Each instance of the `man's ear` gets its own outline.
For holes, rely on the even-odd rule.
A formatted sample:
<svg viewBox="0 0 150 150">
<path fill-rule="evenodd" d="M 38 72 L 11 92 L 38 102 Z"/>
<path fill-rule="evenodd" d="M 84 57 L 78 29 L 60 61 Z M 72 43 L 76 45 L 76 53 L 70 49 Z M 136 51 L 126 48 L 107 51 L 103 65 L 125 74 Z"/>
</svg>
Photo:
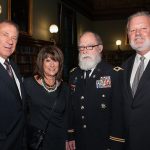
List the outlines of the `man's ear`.
<svg viewBox="0 0 150 150">
<path fill-rule="evenodd" d="M 99 53 L 101 53 L 103 49 L 103 45 L 99 45 Z"/>
</svg>

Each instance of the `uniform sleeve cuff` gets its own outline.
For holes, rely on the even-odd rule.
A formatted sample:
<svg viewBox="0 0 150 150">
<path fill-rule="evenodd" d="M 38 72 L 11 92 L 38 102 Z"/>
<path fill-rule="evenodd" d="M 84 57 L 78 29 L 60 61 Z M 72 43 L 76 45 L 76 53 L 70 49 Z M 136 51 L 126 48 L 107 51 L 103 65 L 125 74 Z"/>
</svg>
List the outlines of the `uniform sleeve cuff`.
<svg viewBox="0 0 150 150">
<path fill-rule="evenodd" d="M 68 130 L 67 134 L 67 138 L 69 138 L 66 140 L 70 141 L 74 140 L 74 131 L 75 130 L 72 129 Z"/>
<path fill-rule="evenodd" d="M 123 143 L 125 143 L 125 139 L 117 137 L 111 136 L 108 138 L 112 141 Z"/>
</svg>

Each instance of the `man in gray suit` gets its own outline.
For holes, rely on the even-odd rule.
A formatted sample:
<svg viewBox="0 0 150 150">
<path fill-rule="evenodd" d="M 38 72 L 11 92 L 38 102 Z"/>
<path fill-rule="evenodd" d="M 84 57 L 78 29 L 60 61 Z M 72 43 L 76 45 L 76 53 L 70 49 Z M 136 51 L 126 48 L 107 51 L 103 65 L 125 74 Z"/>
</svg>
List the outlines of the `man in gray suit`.
<svg viewBox="0 0 150 150">
<path fill-rule="evenodd" d="M 19 33 L 18 26 L 14 23 L 10 21 L 1 21 L 0 24 L 0 150 L 22 150 L 23 135 L 24 127 L 24 102 L 23 102 L 25 97 L 22 84 L 21 81 L 21 77 L 17 68 L 15 64 L 9 58 L 13 53 L 15 50 L 18 38 Z"/>
</svg>

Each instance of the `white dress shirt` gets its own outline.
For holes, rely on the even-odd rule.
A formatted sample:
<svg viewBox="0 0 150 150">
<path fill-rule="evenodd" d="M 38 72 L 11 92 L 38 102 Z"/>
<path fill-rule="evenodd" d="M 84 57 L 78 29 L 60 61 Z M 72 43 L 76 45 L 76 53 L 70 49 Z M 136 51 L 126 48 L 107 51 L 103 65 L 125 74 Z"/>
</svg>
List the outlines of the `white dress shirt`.
<svg viewBox="0 0 150 150">
<path fill-rule="evenodd" d="M 136 55 L 133 66 L 131 75 L 130 80 L 130 85 L 132 88 L 133 81 L 138 67 L 141 61 L 140 59 L 141 55 L 137 54 Z M 150 51 L 144 55 L 145 59 L 144 60 L 144 71 L 145 69 L 146 68 L 148 63 L 150 59 Z"/>
<path fill-rule="evenodd" d="M 13 74 L 17 87 L 19 91 L 19 93 L 22 99 L 21 89 L 20 84 L 20 83 L 12 67 L 11 67 Z M 6 69 L 5 63 L 4 65 L 5 59 L 1 57 L 0 58 L 0 63 L 2 64 L 5 69 Z M 9 62 L 9 59 L 8 60 Z"/>
</svg>

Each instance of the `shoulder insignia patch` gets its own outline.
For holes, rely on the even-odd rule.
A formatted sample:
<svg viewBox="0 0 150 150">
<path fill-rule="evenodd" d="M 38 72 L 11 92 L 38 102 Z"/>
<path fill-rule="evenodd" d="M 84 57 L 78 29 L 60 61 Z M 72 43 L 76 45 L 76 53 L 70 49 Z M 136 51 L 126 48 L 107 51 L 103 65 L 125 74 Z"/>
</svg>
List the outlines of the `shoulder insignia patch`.
<svg viewBox="0 0 150 150">
<path fill-rule="evenodd" d="M 75 71 L 77 67 L 76 67 L 72 69 L 71 68 L 70 73 Z"/>
<path fill-rule="evenodd" d="M 121 70 L 125 70 L 124 69 L 118 66 L 114 67 L 113 70 L 117 72 Z"/>
</svg>

